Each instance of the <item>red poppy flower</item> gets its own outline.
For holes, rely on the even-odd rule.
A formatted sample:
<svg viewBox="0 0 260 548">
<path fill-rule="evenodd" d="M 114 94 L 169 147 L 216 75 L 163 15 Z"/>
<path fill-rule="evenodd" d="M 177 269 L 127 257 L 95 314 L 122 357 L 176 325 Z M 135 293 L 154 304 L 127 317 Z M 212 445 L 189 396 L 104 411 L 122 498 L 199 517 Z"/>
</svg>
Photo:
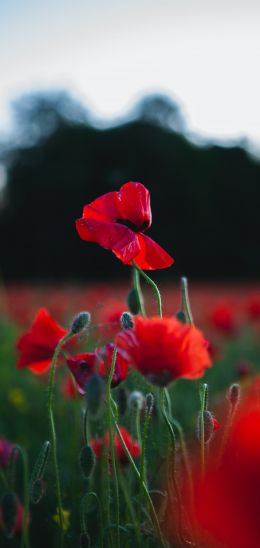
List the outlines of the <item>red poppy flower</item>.
<svg viewBox="0 0 260 548">
<path fill-rule="evenodd" d="M 18 340 L 17 347 L 20 353 L 17 365 L 18 368 L 23 368 L 27 367 L 36 374 L 41 374 L 47 371 L 51 365 L 53 354 L 57 345 L 61 338 L 67 334 L 68 332 L 59 325 L 50 315 L 46 309 L 39 309 L 33 322 L 31 329 Z"/>
<path fill-rule="evenodd" d="M 167 317 L 161 318 L 157 316 L 149 318 L 144 318 L 138 315 L 135 319 L 135 325 L 133 329 L 120 332 L 116 338 L 116 343 L 119 349 L 132 366 L 139 370 L 142 374 L 148 377 L 151 382 L 163 386 L 178 378 L 196 379 L 203 376 L 205 369 L 211 366 L 211 360 L 207 348 L 207 344 L 202 333 L 193 325 L 183 324 L 173 317 Z"/>
<path fill-rule="evenodd" d="M 134 459 L 140 456 L 140 447 L 137 441 L 135 441 L 127 430 L 120 425 L 119 429 L 125 443 L 133 459 Z M 94 438 L 89 442 L 98 459 L 101 457 L 104 447 L 109 447 L 109 435 L 107 431 L 102 438 Z M 114 445 L 116 454 L 118 461 L 122 464 L 128 464 L 128 458 L 123 447 L 120 439 L 117 432 L 114 437 Z"/>
<path fill-rule="evenodd" d="M 110 192 L 103 195 L 84 207 L 82 217 L 76 221 L 76 227 L 79 235 L 83 240 L 97 243 L 103 247 L 110 250 L 125 264 L 131 265 L 133 260 L 142 269 L 149 270 L 166 268 L 172 265 L 173 260 L 167 252 L 151 239 L 142 233 L 151 226 L 150 192 L 143 185 L 137 182 L 128 182 L 123 185 L 118 192 Z"/>
<path fill-rule="evenodd" d="M 209 315 L 209 319 L 211 323 L 214 327 L 227 334 L 232 334 L 235 330 L 235 313 L 234 309 L 230 304 L 226 303 L 221 303 L 216 305 Z"/>
<path fill-rule="evenodd" d="M 96 349 L 95 352 L 91 352 L 77 355 L 68 359 L 67 363 L 77 383 L 79 392 L 83 395 L 85 392 L 85 387 L 88 380 L 92 375 L 94 373 L 98 373 L 106 378 L 109 374 L 114 348 L 114 343 L 108 343 L 105 347 Z M 116 357 L 115 369 L 111 385 L 112 387 L 116 386 L 126 378 L 128 370 L 128 362 L 121 354 L 119 350 Z"/>
</svg>

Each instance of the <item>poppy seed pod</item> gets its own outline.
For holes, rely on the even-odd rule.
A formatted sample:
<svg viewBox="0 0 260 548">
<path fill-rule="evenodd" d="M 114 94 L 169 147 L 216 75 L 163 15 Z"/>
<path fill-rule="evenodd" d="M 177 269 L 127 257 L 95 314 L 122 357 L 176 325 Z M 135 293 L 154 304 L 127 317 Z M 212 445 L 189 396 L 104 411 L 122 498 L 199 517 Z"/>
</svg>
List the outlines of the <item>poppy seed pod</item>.
<svg viewBox="0 0 260 548">
<path fill-rule="evenodd" d="M 91 316 L 89 312 L 85 311 L 81 312 L 77 315 L 74 318 L 71 325 L 71 333 L 76 334 L 80 333 L 80 332 L 88 327 L 91 321 Z"/>
<path fill-rule="evenodd" d="M 152 393 L 148 393 L 146 396 L 146 409 L 148 414 L 151 415 L 153 410 L 154 404 L 154 397 Z"/>
</svg>

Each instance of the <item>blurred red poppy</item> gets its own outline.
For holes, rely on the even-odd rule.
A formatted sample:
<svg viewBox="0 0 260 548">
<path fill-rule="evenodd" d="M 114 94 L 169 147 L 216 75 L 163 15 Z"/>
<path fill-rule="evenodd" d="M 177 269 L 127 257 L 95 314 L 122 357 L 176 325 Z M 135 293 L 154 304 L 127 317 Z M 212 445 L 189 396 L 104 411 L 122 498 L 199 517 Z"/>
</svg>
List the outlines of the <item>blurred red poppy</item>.
<svg viewBox="0 0 260 548">
<path fill-rule="evenodd" d="M 135 325 L 133 329 L 121 331 L 116 338 L 116 344 L 129 364 L 136 368 L 152 382 L 160 386 L 164 386 L 176 379 L 180 378 L 195 379 L 203 376 L 206 368 L 211 366 L 211 360 L 207 348 L 207 343 L 201 331 L 192 325 L 183 324 L 173 317 L 167 317 L 161 318 L 157 316 L 146 318 L 139 316 L 135 316 Z"/>
<path fill-rule="evenodd" d="M 109 343 L 102 348 L 96 348 L 95 352 L 83 353 L 70 358 L 66 361 L 76 381 L 80 393 L 84 395 L 87 381 L 94 373 L 98 373 L 104 377 L 108 377 L 111 366 L 113 353 L 115 346 L 113 343 Z M 116 357 L 115 368 L 111 386 L 115 387 L 126 378 L 128 370 L 128 362 L 122 355 L 120 351 L 118 351 Z"/>
<path fill-rule="evenodd" d="M 193 512 L 189 503 L 188 490 L 184 476 L 182 488 L 183 503 L 186 510 L 183 514 L 183 531 L 188 531 L 191 525 L 192 538 L 196 541 L 196 545 L 214 548 L 224 547 L 231 548 L 255 548 L 259 546 L 260 532 L 259 507 L 260 477 L 260 419 L 259 390 L 260 382 L 258 377 L 242 402 L 236 418 L 231 429 L 223 452 L 219 451 L 222 441 L 220 436 L 218 442 L 214 447 L 209 447 L 209 457 L 204 477 L 202 480 L 199 467 L 194 466 L 193 475 L 194 497 Z M 176 525 L 172 525 L 176 511 L 175 502 L 174 505 L 169 504 L 167 515 L 167 525 L 169 537 L 174 541 L 176 533 Z"/>
<path fill-rule="evenodd" d="M 133 459 L 134 459 L 140 456 L 140 447 L 137 441 L 133 439 L 129 432 L 124 428 L 120 425 L 119 429 L 123 439 Z M 103 449 L 104 448 L 109 446 L 109 435 L 107 431 L 102 438 L 94 438 L 89 442 L 96 455 L 98 459 L 101 457 Z M 114 437 L 114 445 L 116 454 L 118 461 L 122 464 L 128 464 L 128 458 L 123 447 L 120 439 L 117 432 Z"/>
<path fill-rule="evenodd" d="M 209 315 L 209 320 L 212 325 L 220 331 L 229 335 L 233 334 L 235 330 L 235 310 L 230 304 L 226 303 L 218 303 L 212 310 Z"/>
<path fill-rule="evenodd" d="M 36 374 L 41 374 L 46 372 L 50 368 L 54 351 L 61 338 L 65 336 L 68 332 L 59 325 L 51 316 L 45 308 L 40 308 L 37 313 L 30 330 L 22 336 L 21 336 L 17 342 L 17 348 L 19 351 L 19 356 L 17 364 L 18 369 L 27 367 Z"/>
<path fill-rule="evenodd" d="M 142 233 L 151 226 L 150 194 L 145 186 L 137 182 L 127 182 L 122 186 L 118 192 L 114 191 L 105 194 L 84 207 L 82 217 L 76 221 L 76 227 L 79 235 L 83 240 L 97 243 L 103 247 L 110 250 L 125 264 L 131 265 L 133 260 L 142 269 L 149 270 L 166 268 L 172 265 L 173 260 L 166 251 L 150 238 Z"/>
</svg>

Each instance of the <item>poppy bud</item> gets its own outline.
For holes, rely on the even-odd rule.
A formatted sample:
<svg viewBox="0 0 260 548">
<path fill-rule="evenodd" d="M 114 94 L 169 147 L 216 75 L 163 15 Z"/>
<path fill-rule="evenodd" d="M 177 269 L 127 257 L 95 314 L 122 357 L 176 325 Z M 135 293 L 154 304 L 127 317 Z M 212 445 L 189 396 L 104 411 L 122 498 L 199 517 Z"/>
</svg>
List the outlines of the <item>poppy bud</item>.
<svg viewBox="0 0 260 548">
<path fill-rule="evenodd" d="M 134 321 L 132 316 L 129 312 L 125 311 L 127 312 L 123 312 L 120 319 L 121 327 L 124 329 L 132 329 L 134 326 Z"/>
<path fill-rule="evenodd" d="M 84 478 L 88 479 L 92 474 L 95 466 L 96 460 L 96 456 L 91 446 L 86 445 L 81 449 L 79 457 L 79 462 L 81 471 Z"/>
<path fill-rule="evenodd" d="M 228 390 L 227 397 L 232 407 L 234 407 L 239 403 L 241 391 L 240 386 L 238 383 L 235 383 L 231 385 Z"/>
<path fill-rule="evenodd" d="M 36 460 L 33 470 L 31 480 L 31 487 L 35 482 L 36 480 L 41 479 L 43 478 L 47 465 L 50 452 L 51 448 L 51 445 L 49 441 L 45 441 Z"/>
<path fill-rule="evenodd" d="M 176 313 L 176 317 L 181 323 L 186 324 L 187 322 L 185 313 L 181 310 Z"/>
<path fill-rule="evenodd" d="M 40 480 L 39 478 L 35 480 L 31 486 L 31 493 L 30 498 L 32 503 L 34 504 L 38 504 L 44 495 L 45 493 L 45 485 L 41 478 Z"/>
<path fill-rule="evenodd" d="M 129 405 L 131 409 L 139 410 L 140 411 L 143 407 L 145 400 L 144 396 L 143 396 L 142 392 L 136 390 L 132 392 L 129 397 Z"/>
<path fill-rule="evenodd" d="M 128 292 L 127 302 L 130 312 L 134 315 L 136 315 L 140 313 L 140 302 L 138 293 L 136 289 L 137 288 L 133 288 Z"/>
<path fill-rule="evenodd" d="M 150 415 L 151 415 L 153 410 L 154 404 L 154 397 L 152 393 L 148 393 L 146 396 L 146 412 Z"/>
<path fill-rule="evenodd" d="M 11 539 L 14 535 L 16 527 L 17 517 L 17 506 L 18 506 L 16 494 L 12 492 L 4 494 L 1 500 L 0 513 L 1 523 L 2 529 L 7 539 Z"/>
<path fill-rule="evenodd" d="M 91 316 L 89 312 L 85 311 L 81 312 L 77 315 L 74 318 L 71 325 L 71 333 L 76 334 L 80 333 L 83 330 L 90 324 L 91 320 Z"/>
<path fill-rule="evenodd" d="M 80 548 L 89 548 L 90 546 L 90 540 L 89 536 L 86 532 L 82 532 L 80 536 Z"/>
<path fill-rule="evenodd" d="M 204 411 L 203 415 L 204 431 L 204 443 L 205 443 L 209 442 L 212 436 L 214 429 L 214 420 L 212 414 L 208 411 Z M 199 413 L 197 420 L 197 436 L 199 441 L 201 441 L 201 413 Z"/>
<path fill-rule="evenodd" d="M 101 408 L 102 404 L 104 400 L 105 392 L 105 382 L 103 378 L 99 375 L 93 374 L 88 380 L 85 387 L 86 393 L 86 402 L 88 411 L 92 417 L 96 418 Z"/>
<path fill-rule="evenodd" d="M 124 415 L 127 409 L 128 397 L 128 395 L 126 390 L 124 387 L 120 386 L 118 389 L 117 394 L 117 402 L 119 414 L 120 416 Z"/>
</svg>

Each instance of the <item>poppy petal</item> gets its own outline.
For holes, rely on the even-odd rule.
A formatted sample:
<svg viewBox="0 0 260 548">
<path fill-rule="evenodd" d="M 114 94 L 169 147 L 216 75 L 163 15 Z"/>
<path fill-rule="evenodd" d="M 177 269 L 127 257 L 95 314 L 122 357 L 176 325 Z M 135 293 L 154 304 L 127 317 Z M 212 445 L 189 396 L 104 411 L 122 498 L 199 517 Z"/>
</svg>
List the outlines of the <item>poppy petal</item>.
<svg viewBox="0 0 260 548">
<path fill-rule="evenodd" d="M 145 235 L 139 234 L 137 235 L 141 249 L 138 255 L 135 256 L 134 259 L 138 267 L 144 270 L 150 270 L 161 269 L 169 267 L 173 264 L 174 260 L 166 251 L 153 240 Z"/>
<path fill-rule="evenodd" d="M 152 219 L 150 204 L 150 193 L 141 183 L 135 182 L 128 182 L 123 185 L 117 195 L 118 208 L 120 215 L 120 219 L 128 221 L 134 224 L 139 231 L 147 230 L 151 225 Z"/>
<path fill-rule="evenodd" d="M 117 198 L 118 193 L 114 191 L 115 192 L 110 192 L 103 195 L 85 206 L 83 210 L 83 218 L 88 219 L 92 219 L 100 221 L 112 221 L 110 222 L 116 221 L 119 217 Z"/>
<path fill-rule="evenodd" d="M 97 243 L 106 249 L 110 249 L 123 263 L 127 264 L 131 263 L 132 259 L 139 253 L 140 249 L 139 241 L 137 235 L 132 230 L 125 226 L 118 223 L 112 223 L 93 220 L 89 220 L 82 218 L 76 221 L 76 226 L 79 236 L 84 240 Z"/>
</svg>

